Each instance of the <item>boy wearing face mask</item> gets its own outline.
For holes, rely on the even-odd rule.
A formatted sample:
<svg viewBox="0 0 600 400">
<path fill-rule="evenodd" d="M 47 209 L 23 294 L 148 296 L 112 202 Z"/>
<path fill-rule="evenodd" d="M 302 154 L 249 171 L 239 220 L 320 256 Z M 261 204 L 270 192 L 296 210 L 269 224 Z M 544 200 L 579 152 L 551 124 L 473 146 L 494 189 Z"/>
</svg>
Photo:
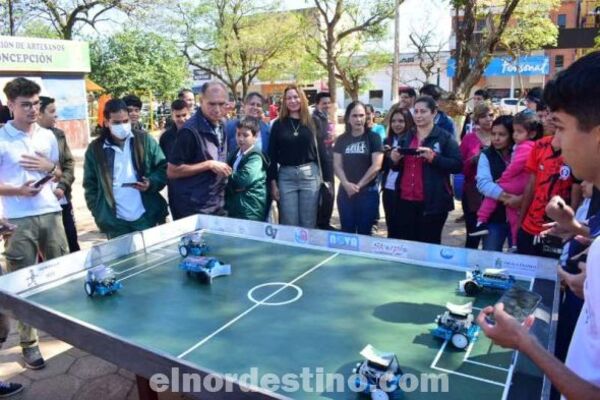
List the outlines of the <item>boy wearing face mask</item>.
<svg viewBox="0 0 600 400">
<path fill-rule="evenodd" d="M 90 144 L 85 155 L 83 184 L 86 202 L 100 230 L 107 235 L 109 239 L 129 233 L 149 228 L 164 222 L 168 213 L 166 201 L 159 193 L 166 184 L 166 160 L 157 142 L 147 134 L 131 127 L 126 104 L 121 100 L 116 99 L 108 101 L 103 112 L 106 123 L 101 135 Z"/>
</svg>

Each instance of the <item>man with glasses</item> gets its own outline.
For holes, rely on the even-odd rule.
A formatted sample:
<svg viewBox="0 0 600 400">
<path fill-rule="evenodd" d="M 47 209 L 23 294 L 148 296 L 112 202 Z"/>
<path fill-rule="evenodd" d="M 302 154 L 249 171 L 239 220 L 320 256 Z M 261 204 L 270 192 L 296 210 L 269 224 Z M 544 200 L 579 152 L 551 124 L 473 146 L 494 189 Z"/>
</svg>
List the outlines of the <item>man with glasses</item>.
<svg viewBox="0 0 600 400">
<path fill-rule="evenodd" d="M 227 179 L 232 172 L 231 167 L 226 163 L 227 155 L 227 141 L 224 134 L 223 124 L 228 96 L 226 87 L 220 82 L 213 81 L 203 84 L 201 92 L 200 109 L 190 118 L 178 132 L 176 141 L 170 156 L 167 172 L 171 184 L 172 196 L 171 210 L 175 219 L 181 218 L 199 213 L 217 215 L 224 215 L 224 191 Z"/>
<path fill-rule="evenodd" d="M 265 154 L 268 154 L 268 148 L 270 132 L 270 128 L 269 125 L 263 122 L 262 118 L 264 99 L 260 93 L 252 92 L 246 95 L 243 106 L 243 115 L 257 118 L 260 122 L 260 135 L 257 136 L 257 140 L 255 146 Z M 230 155 L 237 150 L 236 133 L 236 129 L 239 119 L 235 118 L 228 121 L 225 125 L 225 132 L 227 140 L 228 152 Z"/>
<path fill-rule="evenodd" d="M 62 209 L 49 183 L 41 184 L 40 179 L 51 176 L 56 179 L 60 176 L 60 170 L 58 166 L 59 152 L 57 141 L 53 133 L 37 125 L 40 109 L 40 86 L 34 82 L 24 78 L 18 78 L 11 81 L 5 86 L 4 91 L 8 99 L 8 107 L 15 118 L 0 129 L 0 193 L 5 218 L 16 227 L 6 245 L 6 256 L 8 271 L 14 271 L 36 264 L 39 254 L 43 260 L 48 260 L 64 255 L 69 251 L 62 221 Z M 40 369 L 46 365 L 39 349 L 37 331 L 32 327 L 19 322 L 18 326 L 23 357 L 27 368 Z"/>
</svg>

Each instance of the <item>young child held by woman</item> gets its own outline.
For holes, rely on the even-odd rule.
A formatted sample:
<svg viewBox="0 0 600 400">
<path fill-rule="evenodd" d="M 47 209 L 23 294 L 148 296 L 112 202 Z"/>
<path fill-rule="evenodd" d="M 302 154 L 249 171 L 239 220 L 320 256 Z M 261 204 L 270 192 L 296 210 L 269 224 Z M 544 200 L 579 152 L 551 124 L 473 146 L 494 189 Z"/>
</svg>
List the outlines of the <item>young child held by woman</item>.
<svg viewBox="0 0 600 400">
<path fill-rule="evenodd" d="M 543 123 L 537 118 L 536 113 L 530 110 L 525 110 L 515 115 L 513 122 L 514 131 L 513 134 L 515 145 L 510 163 L 496 183 L 508 194 L 517 195 L 522 195 L 529 180 L 530 174 L 526 171 L 525 166 L 534 145 L 534 141 L 543 136 Z M 480 207 L 477 215 L 478 221 L 476 230 L 470 236 L 483 236 L 488 234 L 487 223 L 497 207 L 497 200 L 492 198 L 486 197 L 483 201 Z M 506 210 L 507 219 L 510 225 L 512 244 L 514 246 L 517 240 L 517 234 L 519 227 L 519 210 L 516 208 L 507 207 Z"/>
</svg>

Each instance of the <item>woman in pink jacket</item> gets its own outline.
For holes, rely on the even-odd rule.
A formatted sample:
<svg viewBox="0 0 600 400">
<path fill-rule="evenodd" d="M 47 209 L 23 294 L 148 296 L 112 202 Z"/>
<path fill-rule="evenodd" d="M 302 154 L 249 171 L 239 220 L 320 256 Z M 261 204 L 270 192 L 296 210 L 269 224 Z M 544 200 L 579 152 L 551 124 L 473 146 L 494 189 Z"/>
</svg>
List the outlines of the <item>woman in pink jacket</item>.
<svg viewBox="0 0 600 400">
<path fill-rule="evenodd" d="M 477 212 L 481 204 L 482 197 L 476 186 L 476 176 L 478 159 L 481 150 L 491 145 L 492 125 L 494 118 L 494 114 L 491 106 L 487 103 L 481 103 L 476 106 L 473 112 L 473 116 L 474 126 L 472 131 L 467 133 L 460 143 L 460 151 L 463 164 L 463 168 L 464 182 L 462 200 L 462 207 L 464 212 L 467 235 L 465 247 L 474 249 L 478 248 L 480 239 L 481 238 L 468 235 L 475 231 L 477 223 Z"/>
</svg>

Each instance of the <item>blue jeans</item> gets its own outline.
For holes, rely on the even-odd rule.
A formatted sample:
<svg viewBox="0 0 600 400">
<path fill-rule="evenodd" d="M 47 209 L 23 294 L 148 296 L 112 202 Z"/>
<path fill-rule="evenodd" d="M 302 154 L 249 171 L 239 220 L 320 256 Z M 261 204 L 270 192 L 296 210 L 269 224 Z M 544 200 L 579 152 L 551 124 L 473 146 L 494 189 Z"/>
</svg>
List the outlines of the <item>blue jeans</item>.
<svg viewBox="0 0 600 400">
<path fill-rule="evenodd" d="M 512 245 L 511 240 L 510 228 L 509 223 L 506 222 L 502 223 L 489 223 L 488 226 L 489 233 L 483 237 L 483 243 L 482 248 L 483 250 L 496 251 L 501 252 L 503 248 L 505 241 L 508 240 L 510 245 Z"/>
<path fill-rule="evenodd" d="M 299 166 L 281 166 L 279 170 L 278 185 L 280 193 L 280 223 L 284 225 L 298 226 L 306 228 L 315 228 L 317 223 L 317 209 L 319 196 L 320 178 L 317 163 L 311 163 Z"/>
<path fill-rule="evenodd" d="M 372 231 L 373 223 L 378 214 L 379 206 L 379 194 L 377 184 L 364 189 L 360 192 L 349 198 L 344 188 L 340 188 L 337 200 L 338 209 L 342 231 L 350 233 L 355 233 L 367 235 L 371 235 Z"/>
</svg>

